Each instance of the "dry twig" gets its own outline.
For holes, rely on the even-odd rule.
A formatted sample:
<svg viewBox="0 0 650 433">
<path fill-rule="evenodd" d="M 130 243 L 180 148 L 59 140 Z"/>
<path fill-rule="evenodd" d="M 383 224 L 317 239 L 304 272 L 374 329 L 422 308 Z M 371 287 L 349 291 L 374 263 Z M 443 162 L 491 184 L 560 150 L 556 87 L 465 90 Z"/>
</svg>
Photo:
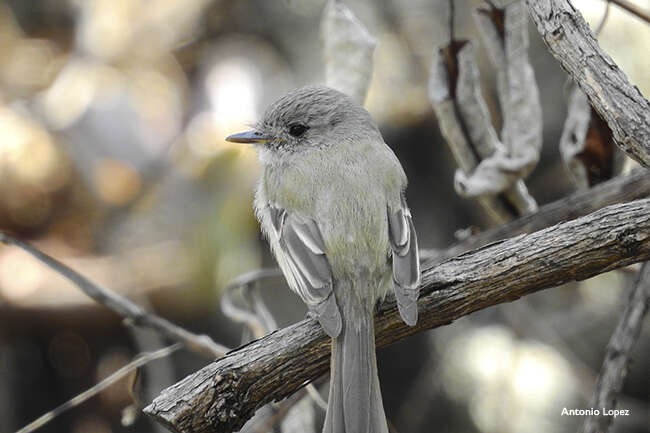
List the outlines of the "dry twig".
<svg viewBox="0 0 650 433">
<path fill-rule="evenodd" d="M 222 311 L 228 318 L 237 323 L 242 323 L 247 326 L 254 338 L 260 338 L 273 330 L 277 327 L 272 317 L 259 298 L 255 300 L 251 297 L 251 306 L 247 309 L 237 306 L 233 298 L 236 292 L 241 288 L 245 293 L 245 297 L 250 297 L 251 292 L 256 284 L 262 279 L 277 277 L 283 275 L 277 267 L 270 269 L 261 269 L 248 272 L 237 277 L 228 284 L 221 298 L 221 307 Z"/>
<path fill-rule="evenodd" d="M 642 169 L 626 177 L 622 176 L 600 184 L 588 190 L 577 192 L 569 196 L 541 207 L 537 212 L 523 217 L 509 223 L 477 234 L 444 250 L 432 253 L 425 251 L 436 262 L 458 255 L 467 251 L 481 247 L 490 243 L 525 233 L 531 233 L 561 222 L 583 216 L 609 205 L 640 199 L 650 196 L 650 174 L 647 170 Z"/>
<path fill-rule="evenodd" d="M 30 433 L 41 427 L 62 413 L 70 409 L 79 405 L 125 377 L 133 371 L 146 364 L 155 360 L 167 357 L 184 346 L 180 343 L 175 344 L 152 352 L 141 353 L 128 364 L 122 367 L 110 375 L 87 390 L 67 401 L 53 410 L 46 413 L 34 421 L 17 431 L 16 433 Z"/>
<path fill-rule="evenodd" d="M 215 342 L 208 336 L 194 334 L 154 314 L 146 312 L 143 308 L 122 296 L 96 284 L 64 264 L 26 243 L 0 232 L 0 243 L 16 246 L 27 252 L 46 265 L 70 281 L 78 287 L 86 294 L 93 299 L 119 315 L 130 321 L 136 326 L 151 328 L 176 341 L 184 344 L 188 349 L 212 358 L 222 357 L 229 349 Z"/>
<path fill-rule="evenodd" d="M 650 24 L 650 14 L 647 12 L 642 10 L 638 7 L 627 0 L 604 0 L 608 3 L 613 3 L 644 21 Z"/>
<path fill-rule="evenodd" d="M 650 306 L 650 263 L 645 263 L 642 268 L 629 298 L 629 302 L 608 344 L 607 351 L 596 385 L 596 389 L 589 406 L 593 408 L 612 410 L 616 408 L 616 402 L 626 376 L 632 350 L 639 336 L 644 318 Z M 580 431 L 584 433 L 606 433 L 614 417 L 601 414 L 588 416 L 585 420 Z"/>
<path fill-rule="evenodd" d="M 280 270 L 276 268 L 256 270 L 240 275 L 229 283 L 221 299 L 222 312 L 233 321 L 243 323 L 247 328 L 242 342 L 245 344 L 251 340 L 250 335 L 258 339 L 277 329 L 277 325 L 270 312 L 264 303 L 259 292 L 259 284 L 262 279 L 279 277 L 283 275 Z M 272 405 L 265 411 L 257 413 L 252 425 L 245 431 L 265 431 L 283 421 L 283 430 L 289 430 L 308 421 L 304 419 L 314 415 L 312 410 L 299 411 L 297 406 L 305 408 L 307 406 L 299 406 L 304 397 L 308 397 L 318 405 L 321 409 L 326 410 L 327 404 L 322 398 L 313 384 L 308 384 L 305 389 L 307 394 L 298 399 L 288 399 L 276 405 Z M 233 298 L 236 292 L 241 289 L 247 308 L 238 307 Z"/>
</svg>

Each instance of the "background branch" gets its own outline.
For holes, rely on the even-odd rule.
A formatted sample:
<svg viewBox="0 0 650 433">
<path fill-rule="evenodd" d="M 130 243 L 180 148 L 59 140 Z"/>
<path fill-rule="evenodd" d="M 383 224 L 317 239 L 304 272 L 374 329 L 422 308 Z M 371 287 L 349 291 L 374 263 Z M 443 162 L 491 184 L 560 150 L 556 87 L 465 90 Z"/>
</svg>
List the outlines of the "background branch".
<svg viewBox="0 0 650 433">
<path fill-rule="evenodd" d="M 650 14 L 649 14 L 630 2 L 626 0 L 605 0 L 609 3 L 617 4 L 616 5 L 634 15 L 640 19 L 650 24 Z"/>
<path fill-rule="evenodd" d="M 181 343 L 176 344 L 151 352 L 145 352 L 140 354 L 129 363 L 113 373 L 87 390 L 67 401 L 51 411 L 46 413 L 16 432 L 17 433 L 31 433 L 49 422 L 62 413 L 74 407 L 79 405 L 125 377 L 138 368 L 148 363 L 168 356 L 183 347 Z"/>
<path fill-rule="evenodd" d="M 615 409 L 618 395 L 622 389 L 632 351 L 638 339 L 644 319 L 650 305 L 650 263 L 645 263 L 642 268 L 630 296 L 628 304 L 610 340 L 601 370 L 597 381 L 596 388 L 589 407 L 601 409 Z M 584 433 L 606 433 L 614 417 L 601 415 L 589 415 L 585 420 L 580 431 Z"/>
<path fill-rule="evenodd" d="M 585 92 L 593 107 L 608 124 L 619 147 L 631 157 L 646 167 L 650 167 L 650 102 L 644 98 L 636 86 L 632 85 L 625 74 L 607 54 L 600 47 L 589 27 L 580 13 L 568 0 L 526 0 L 530 15 L 551 53 L 556 58 L 578 86 Z"/>
<path fill-rule="evenodd" d="M 26 243 L 0 232 L 0 243 L 16 246 L 27 252 L 43 263 L 69 280 L 78 287 L 86 294 L 93 299 L 119 315 L 131 321 L 133 325 L 150 328 L 159 332 L 175 341 L 182 343 L 191 350 L 213 358 L 223 356 L 229 349 L 215 342 L 208 335 L 197 335 L 178 326 L 161 317 L 147 312 L 141 307 L 124 297 L 98 285 L 64 264 L 34 247 Z"/>
<path fill-rule="evenodd" d="M 650 196 L 650 173 L 644 169 L 627 176 L 621 176 L 600 184 L 590 189 L 577 192 L 571 195 L 541 207 L 538 211 L 501 226 L 481 232 L 444 250 L 435 252 L 425 250 L 425 256 L 429 256 L 436 262 L 488 244 L 493 242 L 524 233 L 530 233 L 564 221 L 577 218 L 588 214 L 608 205 L 640 199 Z"/>
<path fill-rule="evenodd" d="M 586 279 L 597 274 L 650 258 L 650 199 L 607 207 L 589 215 L 527 235 L 523 235 L 464 254 L 437 265 L 424 267 L 420 301 L 420 318 L 416 327 L 408 327 L 400 320 L 394 300 L 390 298 L 380 306 L 376 319 L 377 346 L 383 347 L 415 333 L 449 323 L 472 312 L 570 281 Z M 324 373 L 327 368 L 330 346 L 328 339 L 315 320 L 305 320 L 264 337 L 233 352 L 163 391 L 144 411 L 174 431 L 193 432 L 234 432 L 265 403 L 284 398 Z"/>
</svg>

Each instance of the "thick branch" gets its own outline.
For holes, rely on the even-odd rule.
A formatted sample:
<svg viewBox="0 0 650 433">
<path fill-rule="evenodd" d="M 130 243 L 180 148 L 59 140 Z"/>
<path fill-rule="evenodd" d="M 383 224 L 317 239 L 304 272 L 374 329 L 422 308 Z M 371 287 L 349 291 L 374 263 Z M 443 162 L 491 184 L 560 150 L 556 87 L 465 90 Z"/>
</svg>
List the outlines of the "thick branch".
<svg viewBox="0 0 650 433">
<path fill-rule="evenodd" d="M 617 397 L 621 390 L 626 376 L 632 350 L 640 334 L 644 318 L 650 306 L 650 261 L 642 267 L 626 308 L 610 340 L 596 386 L 596 390 L 589 407 L 603 409 L 615 409 Z M 606 433 L 614 418 L 601 414 L 587 416 L 580 432 L 585 433 Z"/>
<path fill-rule="evenodd" d="M 531 17 L 554 57 L 558 60 L 574 81 L 587 95 L 592 106 L 608 124 L 618 145 L 630 156 L 646 167 L 650 167 L 650 102 L 642 96 L 638 88 L 632 85 L 625 74 L 608 55 L 601 49 L 580 12 L 574 8 L 568 0 L 526 0 Z"/>
<path fill-rule="evenodd" d="M 485 245 L 489 243 L 515 236 L 524 233 L 530 233 L 564 221 L 577 218 L 588 214 L 608 205 L 636 200 L 650 196 L 650 172 L 644 169 L 627 176 L 621 176 L 600 184 L 587 190 L 577 192 L 569 196 L 543 206 L 538 211 L 501 226 L 481 232 L 445 250 L 432 254 L 437 262 L 442 260 Z"/>
<path fill-rule="evenodd" d="M 421 294 L 419 302 L 420 318 L 416 327 L 409 327 L 401 321 L 394 300 L 389 299 L 380 306 L 376 319 L 377 346 L 382 347 L 418 332 L 446 324 L 470 313 L 499 303 L 511 301 L 533 292 L 574 280 L 581 280 L 622 266 L 650 259 L 650 198 L 607 207 L 589 215 L 527 235 L 523 235 L 461 255 L 437 265 L 424 267 Z M 174 431 L 191 432 L 230 432 L 238 429 L 263 404 L 286 397 L 327 371 L 330 345 L 328 339 L 315 320 L 306 320 L 271 334 L 236 350 L 165 390 L 145 411 Z"/>
</svg>

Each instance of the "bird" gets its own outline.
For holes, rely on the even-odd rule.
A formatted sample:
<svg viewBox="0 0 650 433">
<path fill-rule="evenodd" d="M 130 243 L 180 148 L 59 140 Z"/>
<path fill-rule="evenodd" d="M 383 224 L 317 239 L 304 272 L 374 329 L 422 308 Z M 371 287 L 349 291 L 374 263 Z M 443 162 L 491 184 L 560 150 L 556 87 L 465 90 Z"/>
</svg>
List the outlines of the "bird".
<svg viewBox="0 0 650 433">
<path fill-rule="evenodd" d="M 417 323 L 420 270 L 416 230 L 405 197 L 407 178 L 398 159 L 386 143 L 368 111 L 345 94 L 323 85 L 309 85 L 291 91 L 270 105 L 252 130 L 232 135 L 225 139 L 231 142 L 252 144 L 256 148 L 262 171 L 255 193 L 254 208 L 262 230 L 291 290 L 298 294 L 331 340 L 330 379 L 328 406 L 322 433 L 389 433 L 383 406 L 377 368 L 374 325 L 374 312 L 377 302 L 393 289 L 402 320 L 411 327 Z"/>
</svg>

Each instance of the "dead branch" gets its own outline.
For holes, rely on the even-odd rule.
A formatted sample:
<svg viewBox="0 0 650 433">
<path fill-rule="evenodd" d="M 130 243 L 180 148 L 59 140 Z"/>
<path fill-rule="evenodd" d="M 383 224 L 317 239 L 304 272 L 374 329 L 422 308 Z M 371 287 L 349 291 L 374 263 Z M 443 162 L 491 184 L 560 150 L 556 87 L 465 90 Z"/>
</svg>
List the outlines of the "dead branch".
<svg viewBox="0 0 650 433">
<path fill-rule="evenodd" d="M 617 145 L 631 157 L 646 167 L 650 167 L 650 102 L 642 96 L 638 88 L 632 85 L 625 74 L 608 55 L 601 49 L 580 12 L 572 6 L 568 0 L 526 0 L 530 16 L 535 23 L 540 34 L 554 56 L 588 97 L 591 104 L 611 129 Z"/>
<path fill-rule="evenodd" d="M 49 422 L 62 413 L 70 409 L 79 405 L 125 377 L 140 367 L 148 363 L 168 356 L 184 346 L 180 343 L 175 344 L 152 352 L 145 352 L 141 353 L 128 364 L 122 367 L 110 375 L 87 390 L 77 395 L 51 411 L 46 413 L 16 432 L 17 433 L 31 433 Z"/>
<path fill-rule="evenodd" d="M 628 304 L 609 342 L 604 360 L 596 385 L 596 390 L 593 396 L 589 407 L 603 409 L 615 409 L 618 395 L 622 389 L 632 351 L 639 336 L 644 318 L 650 306 L 650 263 L 646 263 L 642 268 L 630 296 Z M 585 420 L 580 431 L 584 433 L 606 433 L 614 417 L 601 414 L 588 416 Z"/>
<path fill-rule="evenodd" d="M 605 0 L 609 3 L 612 3 L 627 11 L 633 15 L 646 22 L 650 24 L 650 14 L 644 11 L 629 1 L 627 0 Z"/>
<path fill-rule="evenodd" d="M 418 332 L 447 324 L 472 312 L 570 281 L 583 279 L 650 258 L 650 198 L 633 202 L 610 206 L 578 219 L 562 223 L 528 235 L 522 235 L 466 253 L 436 265 L 424 267 L 421 294 L 419 302 L 420 318 L 416 327 L 408 327 L 400 319 L 394 299 L 390 298 L 380 305 L 376 318 L 377 346 L 383 347 Z M 315 320 L 305 320 L 271 334 L 236 350 L 165 390 L 144 411 L 175 432 L 234 432 L 264 404 L 285 398 L 327 371 L 330 346 L 329 340 Z"/>
<path fill-rule="evenodd" d="M 73 283 L 86 294 L 93 299 L 119 315 L 131 321 L 134 325 L 153 329 L 175 341 L 182 343 L 189 349 L 213 358 L 219 357 L 228 352 L 227 348 L 215 342 L 208 335 L 197 335 L 178 326 L 161 317 L 148 312 L 128 299 L 91 281 L 71 268 L 32 246 L 19 240 L 0 232 L 0 243 L 16 246 L 25 251 Z"/>
<path fill-rule="evenodd" d="M 531 233 L 561 222 L 581 217 L 609 205 L 640 199 L 650 196 L 650 172 L 642 169 L 626 177 L 622 176 L 600 184 L 588 190 L 577 192 L 569 196 L 543 206 L 536 212 L 509 223 L 477 234 L 444 250 L 430 253 L 425 255 L 432 256 L 434 261 L 439 262 L 445 259 L 488 244 L 524 233 Z"/>
<path fill-rule="evenodd" d="M 247 326 L 247 331 L 251 333 L 253 338 L 260 338 L 266 334 L 278 328 L 274 320 L 260 299 L 254 299 L 253 290 L 261 279 L 276 277 L 281 277 L 283 273 L 277 268 L 255 270 L 251 271 L 237 277 L 227 285 L 221 298 L 221 309 L 224 315 L 234 322 L 238 323 L 242 323 Z M 247 295 L 245 297 L 248 302 L 246 308 L 238 306 L 233 298 L 240 289 Z"/>
</svg>

